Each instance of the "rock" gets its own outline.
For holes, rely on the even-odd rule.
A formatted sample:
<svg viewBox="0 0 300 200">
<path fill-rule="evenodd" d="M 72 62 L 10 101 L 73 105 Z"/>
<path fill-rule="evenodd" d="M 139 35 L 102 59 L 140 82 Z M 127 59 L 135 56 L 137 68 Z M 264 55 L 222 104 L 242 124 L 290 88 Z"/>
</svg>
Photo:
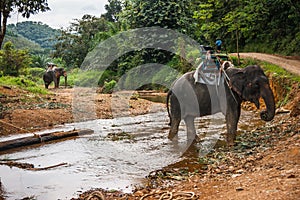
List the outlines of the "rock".
<svg viewBox="0 0 300 200">
<path fill-rule="evenodd" d="M 230 177 L 235 178 L 241 176 L 241 174 L 234 174 Z"/>
<path fill-rule="evenodd" d="M 229 171 L 234 171 L 234 166 L 229 166 L 229 170 L 228 168 Z"/>
<path fill-rule="evenodd" d="M 275 114 L 281 114 L 290 113 L 291 111 L 281 107 L 276 109 Z"/>
<path fill-rule="evenodd" d="M 237 186 L 236 191 L 243 191 L 245 189 L 241 187 L 238 187 Z"/>
</svg>

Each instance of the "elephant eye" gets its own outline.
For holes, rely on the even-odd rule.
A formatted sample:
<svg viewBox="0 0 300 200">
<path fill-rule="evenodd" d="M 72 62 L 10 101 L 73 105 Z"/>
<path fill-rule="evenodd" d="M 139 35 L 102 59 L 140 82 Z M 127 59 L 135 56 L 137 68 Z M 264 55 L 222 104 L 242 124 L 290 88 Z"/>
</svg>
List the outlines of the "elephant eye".
<svg viewBox="0 0 300 200">
<path fill-rule="evenodd" d="M 259 88 L 259 84 L 258 81 L 253 82 L 248 83 L 248 85 L 247 85 L 249 89 L 254 89 Z"/>
</svg>

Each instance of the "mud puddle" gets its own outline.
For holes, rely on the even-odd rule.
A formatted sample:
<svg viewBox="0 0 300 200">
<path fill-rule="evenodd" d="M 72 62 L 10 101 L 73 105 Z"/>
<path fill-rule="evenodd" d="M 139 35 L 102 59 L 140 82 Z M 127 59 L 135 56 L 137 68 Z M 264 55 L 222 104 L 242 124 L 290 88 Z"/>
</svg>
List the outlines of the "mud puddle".
<svg viewBox="0 0 300 200">
<path fill-rule="evenodd" d="M 102 188 L 110 190 L 114 189 L 129 192 L 137 185 L 142 183 L 144 177 L 151 172 L 173 163 L 178 163 L 185 159 L 185 155 L 192 157 L 200 157 L 205 155 L 215 146 L 217 142 L 223 140 L 223 135 L 226 130 L 225 121 L 223 115 L 219 114 L 209 117 L 201 118 L 196 120 L 197 132 L 201 139 L 197 146 L 199 150 L 186 154 L 190 146 L 186 140 L 186 136 L 184 123 L 180 125 L 179 137 L 178 142 L 167 140 L 168 126 L 168 118 L 166 112 L 159 112 L 150 114 L 132 117 L 125 117 L 114 119 L 100 120 L 96 120 L 67 125 L 51 130 L 51 131 L 79 129 L 92 129 L 96 132 L 91 135 L 85 135 L 73 139 L 26 148 L 19 149 L 15 152 L 11 152 L 0 155 L 0 160 L 12 160 L 21 162 L 34 164 L 35 167 L 44 167 L 56 165 L 62 163 L 68 164 L 47 170 L 39 171 L 33 171 L 0 165 L 0 176 L 6 199 L 21 199 L 25 197 L 32 197 L 45 200 L 50 199 L 69 199 L 76 196 L 82 192 L 94 188 Z M 244 129 L 248 128 L 249 119 L 253 120 L 253 114 L 243 113 L 240 125 Z M 9 138 L 0 138 L 0 140 L 5 140 Z"/>
</svg>

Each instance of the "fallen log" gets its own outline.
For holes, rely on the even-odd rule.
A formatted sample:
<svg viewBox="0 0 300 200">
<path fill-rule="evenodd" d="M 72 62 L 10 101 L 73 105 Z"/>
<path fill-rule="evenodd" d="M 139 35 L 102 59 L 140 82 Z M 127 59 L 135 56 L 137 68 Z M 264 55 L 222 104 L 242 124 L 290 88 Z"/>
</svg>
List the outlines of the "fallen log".
<svg viewBox="0 0 300 200">
<path fill-rule="evenodd" d="M 92 134 L 93 132 L 93 130 L 87 129 L 85 130 L 76 130 L 61 132 L 56 132 L 40 134 L 34 134 L 33 136 L 29 136 L 21 138 L 14 139 L 6 141 L 0 142 L 0 151 L 4 151 L 15 148 L 27 146 L 35 144 L 39 144 L 45 142 L 71 137 L 88 134 Z"/>
</svg>

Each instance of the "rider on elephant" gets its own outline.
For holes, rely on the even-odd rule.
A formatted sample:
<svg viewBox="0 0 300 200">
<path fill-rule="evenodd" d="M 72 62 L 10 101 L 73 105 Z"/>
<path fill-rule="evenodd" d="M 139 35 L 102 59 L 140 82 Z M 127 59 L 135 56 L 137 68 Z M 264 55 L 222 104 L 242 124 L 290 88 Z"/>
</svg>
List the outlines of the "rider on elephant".
<svg viewBox="0 0 300 200">
<path fill-rule="evenodd" d="M 52 81 L 54 81 L 55 87 L 55 88 L 59 88 L 60 77 L 63 76 L 65 77 L 65 88 L 67 85 L 67 74 L 64 68 L 58 68 L 56 64 L 52 63 L 48 63 L 47 65 L 48 65 L 47 69 L 43 76 L 43 79 L 45 84 L 45 88 L 49 89 L 48 88 Z"/>
</svg>

